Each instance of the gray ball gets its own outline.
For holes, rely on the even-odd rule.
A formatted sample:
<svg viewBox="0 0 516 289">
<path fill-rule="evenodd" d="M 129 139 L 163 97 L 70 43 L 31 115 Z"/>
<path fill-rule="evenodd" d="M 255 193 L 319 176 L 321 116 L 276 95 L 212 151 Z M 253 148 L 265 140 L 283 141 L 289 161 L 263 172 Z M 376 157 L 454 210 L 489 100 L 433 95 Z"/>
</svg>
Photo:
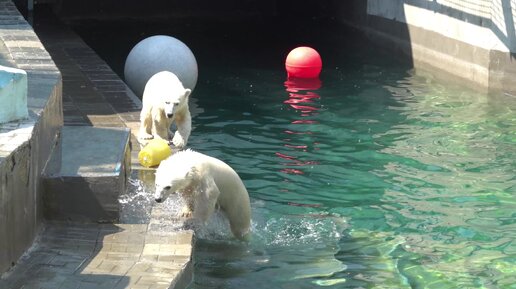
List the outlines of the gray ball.
<svg viewBox="0 0 516 289">
<path fill-rule="evenodd" d="M 194 89 L 198 78 L 198 69 L 195 57 L 190 49 L 182 42 L 174 37 L 163 35 L 155 35 L 147 38 L 141 41 L 133 47 L 128 56 L 125 63 L 124 72 L 125 81 L 137 96 L 142 97 L 145 86 L 148 80 L 155 74 L 162 71 L 170 71 L 177 75 L 185 88 Z"/>
</svg>

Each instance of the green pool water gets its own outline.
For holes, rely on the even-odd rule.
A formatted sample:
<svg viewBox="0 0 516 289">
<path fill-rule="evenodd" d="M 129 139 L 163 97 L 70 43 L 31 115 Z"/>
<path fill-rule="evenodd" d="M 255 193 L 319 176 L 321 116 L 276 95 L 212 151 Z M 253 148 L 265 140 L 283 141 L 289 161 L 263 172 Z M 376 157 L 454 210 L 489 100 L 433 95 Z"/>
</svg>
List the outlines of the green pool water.
<svg viewBox="0 0 516 289">
<path fill-rule="evenodd" d="M 204 28 L 194 27 L 193 31 L 168 31 L 190 45 L 199 62 L 199 81 L 192 96 L 193 130 L 189 143 L 191 148 L 226 161 L 240 174 L 251 196 L 253 213 L 253 239 L 247 244 L 234 241 L 221 220 L 214 220 L 199 235 L 195 250 L 195 278 L 189 289 L 221 288 L 516 288 L 516 97 L 502 94 L 485 95 L 460 85 L 439 81 L 431 74 L 414 71 L 391 55 L 383 53 L 358 37 L 338 40 L 321 36 L 301 37 L 299 43 L 310 40 L 322 54 L 324 66 L 319 82 L 288 82 L 282 64 L 288 51 L 297 45 L 293 39 L 296 33 L 287 39 L 253 30 L 221 31 L 220 38 L 201 33 Z M 120 71 L 120 62 L 112 66 Z M 159 32 L 167 31 L 159 25 Z"/>
<path fill-rule="evenodd" d="M 209 82 L 199 86 L 199 95 L 213 93 L 208 97 L 199 98 L 197 104 L 203 111 L 196 116 L 190 147 L 225 160 L 240 173 L 253 199 L 253 220 L 255 239 L 248 245 L 202 239 L 196 247 L 196 279 L 191 288 L 311 288 L 319 286 L 337 288 L 516 288 L 516 100 L 508 96 L 479 94 L 464 87 L 443 84 L 428 75 L 420 76 L 363 58 L 364 62 L 350 59 L 354 64 L 348 68 L 345 63 L 323 70 L 321 88 L 312 90 L 295 90 L 296 84 L 285 85 L 283 72 L 251 69 L 238 74 L 213 74 Z"/>
</svg>

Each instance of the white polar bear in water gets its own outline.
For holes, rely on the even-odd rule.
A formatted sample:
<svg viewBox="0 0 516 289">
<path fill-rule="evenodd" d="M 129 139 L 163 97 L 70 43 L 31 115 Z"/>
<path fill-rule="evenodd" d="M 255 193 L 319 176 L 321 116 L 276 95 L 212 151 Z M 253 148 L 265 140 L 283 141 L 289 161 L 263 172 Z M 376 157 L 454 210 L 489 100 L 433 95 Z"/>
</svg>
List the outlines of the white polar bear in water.
<svg viewBox="0 0 516 289">
<path fill-rule="evenodd" d="M 178 192 L 186 200 L 186 205 L 182 212 L 182 217 L 192 217 L 205 223 L 213 213 L 216 207 L 220 207 L 230 224 L 231 230 L 234 236 L 239 239 L 248 240 L 250 231 L 251 217 L 250 197 L 240 177 L 229 165 L 218 159 L 190 150 L 185 150 L 176 153 L 160 163 L 156 171 L 154 199 L 158 202 L 163 202 L 171 193 Z"/>
<path fill-rule="evenodd" d="M 155 138 L 160 138 L 169 142 L 173 134 L 172 143 L 176 147 L 181 148 L 185 147 L 191 132 L 191 116 L 188 104 L 188 100 L 191 90 L 184 88 L 181 82 L 174 73 L 167 71 L 163 71 L 157 73 L 150 78 L 146 84 L 142 99 L 142 108 L 140 116 L 140 129 L 138 138 L 140 143 L 144 144 L 149 140 Z M 170 131 L 170 127 L 174 121 L 177 129 L 175 134 Z"/>
</svg>

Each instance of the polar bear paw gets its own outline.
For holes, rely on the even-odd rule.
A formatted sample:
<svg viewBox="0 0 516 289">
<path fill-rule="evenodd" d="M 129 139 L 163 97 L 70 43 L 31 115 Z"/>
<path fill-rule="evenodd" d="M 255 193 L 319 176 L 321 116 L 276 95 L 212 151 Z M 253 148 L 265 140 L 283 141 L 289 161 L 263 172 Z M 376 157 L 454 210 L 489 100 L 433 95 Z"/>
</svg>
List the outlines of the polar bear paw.
<svg viewBox="0 0 516 289">
<path fill-rule="evenodd" d="M 177 134 L 173 137 L 172 141 L 172 145 L 176 146 L 174 147 L 182 148 L 186 146 L 186 144 L 183 138 Z"/>
<path fill-rule="evenodd" d="M 181 215 L 180 216 L 184 218 L 191 218 L 193 213 L 191 209 L 187 206 L 184 206 L 181 212 Z"/>
<path fill-rule="evenodd" d="M 151 134 L 147 133 L 139 133 L 139 138 L 143 140 L 149 140 L 154 138 L 155 137 Z"/>
</svg>

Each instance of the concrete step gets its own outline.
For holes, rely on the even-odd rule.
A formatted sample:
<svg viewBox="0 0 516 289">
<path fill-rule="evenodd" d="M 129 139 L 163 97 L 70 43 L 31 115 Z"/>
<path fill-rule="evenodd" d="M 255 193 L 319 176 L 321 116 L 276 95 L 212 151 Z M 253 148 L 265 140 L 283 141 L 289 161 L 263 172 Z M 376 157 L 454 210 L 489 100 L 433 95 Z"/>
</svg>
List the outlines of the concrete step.
<svg viewBox="0 0 516 289">
<path fill-rule="evenodd" d="M 85 222 L 108 222 L 112 223 L 118 221 L 120 215 L 118 198 L 121 193 L 125 192 L 130 171 L 130 130 L 126 128 L 112 128 L 81 126 L 64 126 L 61 131 L 60 138 L 53 151 L 43 175 L 44 195 L 44 215 L 47 220 L 61 220 Z"/>
</svg>

